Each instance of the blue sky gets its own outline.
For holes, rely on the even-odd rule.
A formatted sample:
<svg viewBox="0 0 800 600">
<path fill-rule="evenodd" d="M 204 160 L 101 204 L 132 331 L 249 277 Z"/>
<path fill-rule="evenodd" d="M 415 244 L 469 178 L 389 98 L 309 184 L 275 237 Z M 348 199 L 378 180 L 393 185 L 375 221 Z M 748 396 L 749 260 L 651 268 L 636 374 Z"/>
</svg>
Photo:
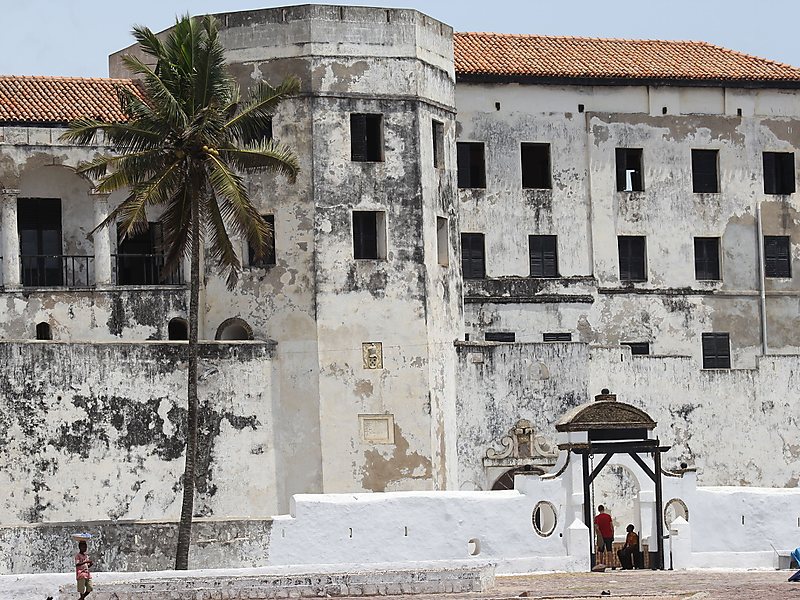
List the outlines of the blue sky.
<svg viewBox="0 0 800 600">
<path fill-rule="evenodd" d="M 496 0 L 492 1 L 462 0 L 370 0 L 358 2 L 345 0 L 337 3 L 393 7 L 413 7 L 451 25 L 458 31 L 487 31 L 613 37 L 705 40 L 745 52 L 800 66 L 800 0 L 762 0 L 758 2 L 739 0 Z M 1 0 L 4 26 L 0 39 L 0 74 L 21 75 L 107 76 L 107 55 L 130 44 L 130 29 L 133 24 L 143 24 L 157 31 L 169 27 L 177 14 L 234 11 L 299 3 L 249 0 L 138 0 L 131 2 L 111 0 Z"/>
</svg>

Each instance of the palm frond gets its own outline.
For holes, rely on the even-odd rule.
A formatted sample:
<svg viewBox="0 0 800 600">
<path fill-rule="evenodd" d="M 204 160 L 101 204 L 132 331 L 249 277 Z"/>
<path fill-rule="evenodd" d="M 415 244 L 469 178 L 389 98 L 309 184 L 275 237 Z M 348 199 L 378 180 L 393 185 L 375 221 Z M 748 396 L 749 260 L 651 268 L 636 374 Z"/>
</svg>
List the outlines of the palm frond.
<svg viewBox="0 0 800 600">
<path fill-rule="evenodd" d="M 246 145 L 265 140 L 267 133 L 270 129 L 272 115 L 280 102 L 300 91 L 300 80 L 296 77 L 288 77 L 277 87 L 273 87 L 263 81 L 251 89 L 249 101 L 226 123 L 225 127 L 232 139 Z"/>
<path fill-rule="evenodd" d="M 220 148 L 220 156 L 240 171 L 248 173 L 270 171 L 280 173 L 287 177 L 290 182 L 294 182 L 299 172 L 299 165 L 296 155 L 287 145 L 271 141 L 264 143 L 243 148 L 230 147 Z"/>
<path fill-rule="evenodd" d="M 233 289 L 238 279 L 241 263 L 232 243 L 226 227 L 226 219 L 220 210 L 220 206 L 215 194 L 208 194 L 204 202 L 207 219 L 210 245 L 209 249 L 211 257 L 219 267 L 228 272 L 226 282 L 228 289 Z"/>
<path fill-rule="evenodd" d="M 148 97 L 158 113 L 175 129 L 183 128 L 188 121 L 184 108 L 165 78 L 161 77 L 149 66 L 133 55 L 124 55 L 122 60 L 126 67 L 134 73 L 143 76 L 143 83 Z M 132 94 L 129 100 L 131 106 L 137 106 Z"/>
<path fill-rule="evenodd" d="M 189 255 L 190 249 L 191 214 L 193 207 L 193 198 L 190 186 L 185 186 L 174 191 L 167 204 L 159 220 L 161 224 L 166 248 L 166 253 L 164 270 L 168 272 L 177 267 L 180 261 Z"/>
</svg>

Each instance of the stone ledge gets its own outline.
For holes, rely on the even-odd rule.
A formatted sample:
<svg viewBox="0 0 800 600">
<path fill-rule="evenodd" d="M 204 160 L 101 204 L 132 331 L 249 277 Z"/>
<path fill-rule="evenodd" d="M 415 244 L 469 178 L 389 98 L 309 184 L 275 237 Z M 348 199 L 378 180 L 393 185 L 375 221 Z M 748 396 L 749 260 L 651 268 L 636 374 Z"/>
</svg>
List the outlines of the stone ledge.
<svg viewBox="0 0 800 600">
<path fill-rule="evenodd" d="M 486 592 L 495 586 L 495 566 L 489 563 L 457 562 L 437 567 L 410 565 L 406 568 L 388 568 L 384 565 L 367 570 L 361 565 L 348 572 L 344 570 L 329 571 L 330 566 L 318 568 L 304 567 L 299 572 L 291 573 L 286 568 L 274 569 L 243 570 L 241 576 L 229 571 L 217 573 L 205 571 L 188 572 L 184 577 L 174 572 L 140 573 L 128 578 L 123 574 L 114 574 L 116 579 L 108 580 L 101 576 L 96 578 L 93 600 L 159 600 L 168 599 L 221 600 L 239 600 L 255 598 L 285 598 L 404 595 L 473 592 Z M 66 600 L 75 597 L 75 584 L 59 586 L 59 600 Z"/>
</svg>

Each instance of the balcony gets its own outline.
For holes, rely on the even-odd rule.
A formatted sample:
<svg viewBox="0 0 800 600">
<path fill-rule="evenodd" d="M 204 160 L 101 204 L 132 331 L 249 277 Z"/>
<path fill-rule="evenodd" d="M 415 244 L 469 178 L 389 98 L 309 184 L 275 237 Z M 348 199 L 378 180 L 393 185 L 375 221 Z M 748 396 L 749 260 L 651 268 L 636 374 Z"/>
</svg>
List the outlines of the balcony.
<svg viewBox="0 0 800 600">
<path fill-rule="evenodd" d="M 23 287 L 52 287 L 85 288 L 94 287 L 94 256 L 88 255 L 20 255 L 21 278 Z"/>
<path fill-rule="evenodd" d="M 184 281 L 180 262 L 177 267 L 168 272 L 164 272 L 165 257 L 161 254 L 112 254 L 115 276 L 115 284 L 121 286 L 145 286 L 168 285 L 182 285 Z"/>
</svg>

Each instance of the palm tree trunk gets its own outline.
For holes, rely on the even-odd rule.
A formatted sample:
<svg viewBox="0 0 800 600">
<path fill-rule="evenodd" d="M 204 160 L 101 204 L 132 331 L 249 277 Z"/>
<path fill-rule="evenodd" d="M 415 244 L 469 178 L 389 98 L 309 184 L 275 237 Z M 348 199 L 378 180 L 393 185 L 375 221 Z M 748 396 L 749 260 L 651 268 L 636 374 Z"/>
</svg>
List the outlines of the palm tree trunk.
<svg viewBox="0 0 800 600">
<path fill-rule="evenodd" d="M 199 198 L 192 205 L 191 236 L 191 260 L 188 359 L 188 375 L 187 398 L 188 403 L 187 430 L 187 441 L 185 467 L 183 478 L 183 495 L 178 534 L 178 541 L 175 564 L 175 570 L 188 570 L 188 558 L 191 534 L 195 485 L 195 471 L 198 435 L 198 402 L 197 385 L 198 363 L 198 328 L 200 273 L 200 247 Z"/>
</svg>

